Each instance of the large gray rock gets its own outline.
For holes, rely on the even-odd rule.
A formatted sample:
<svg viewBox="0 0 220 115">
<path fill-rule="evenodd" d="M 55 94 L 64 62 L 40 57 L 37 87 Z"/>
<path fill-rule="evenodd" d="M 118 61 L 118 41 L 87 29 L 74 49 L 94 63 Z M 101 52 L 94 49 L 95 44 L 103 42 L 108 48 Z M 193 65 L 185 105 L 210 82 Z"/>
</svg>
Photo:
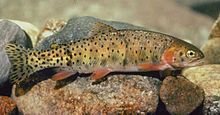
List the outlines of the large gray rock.
<svg viewBox="0 0 220 115">
<path fill-rule="evenodd" d="M 78 78 L 74 81 L 70 82 L 69 84 L 65 85 L 61 88 L 57 89 L 57 83 L 49 79 L 41 82 L 33 86 L 29 91 L 24 93 L 22 88 L 16 87 L 14 85 L 13 92 L 13 98 L 16 102 L 19 109 L 23 114 L 30 114 L 34 115 L 37 114 L 42 113 L 46 115 L 55 114 L 59 115 L 60 114 L 102 114 L 109 113 L 107 114 L 126 113 L 153 113 L 155 112 L 158 104 L 159 87 L 161 82 L 157 79 L 147 77 L 131 75 L 130 76 L 122 75 L 116 75 L 114 76 L 109 76 L 107 80 L 97 84 L 93 84 L 89 78 Z"/>
<path fill-rule="evenodd" d="M 10 66 L 10 63 L 8 59 L 7 55 L 4 50 L 4 45 L 8 43 L 8 42 L 12 42 L 15 43 L 20 44 L 27 48 L 32 48 L 32 43 L 27 34 L 17 25 L 7 20 L 4 20 L 0 21 L 0 94 L 3 93 L 4 89 L 1 88 L 1 87 L 8 79 L 8 74 Z"/>
</svg>

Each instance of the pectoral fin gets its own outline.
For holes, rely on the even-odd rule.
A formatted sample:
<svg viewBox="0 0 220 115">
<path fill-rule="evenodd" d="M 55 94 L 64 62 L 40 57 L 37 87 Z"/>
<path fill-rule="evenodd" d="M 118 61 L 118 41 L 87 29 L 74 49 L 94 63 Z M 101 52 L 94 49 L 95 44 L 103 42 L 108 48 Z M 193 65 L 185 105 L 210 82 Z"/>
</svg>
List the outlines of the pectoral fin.
<svg viewBox="0 0 220 115">
<path fill-rule="evenodd" d="M 78 72 L 72 71 L 61 71 L 59 72 L 54 75 L 53 75 L 51 79 L 55 81 L 62 80 L 67 78 L 76 74 Z"/>
<path fill-rule="evenodd" d="M 113 71 L 109 68 L 101 68 L 103 69 L 98 69 L 93 72 L 91 76 L 91 79 L 94 80 L 98 80 L 104 77 L 110 73 L 111 72 Z"/>
</svg>

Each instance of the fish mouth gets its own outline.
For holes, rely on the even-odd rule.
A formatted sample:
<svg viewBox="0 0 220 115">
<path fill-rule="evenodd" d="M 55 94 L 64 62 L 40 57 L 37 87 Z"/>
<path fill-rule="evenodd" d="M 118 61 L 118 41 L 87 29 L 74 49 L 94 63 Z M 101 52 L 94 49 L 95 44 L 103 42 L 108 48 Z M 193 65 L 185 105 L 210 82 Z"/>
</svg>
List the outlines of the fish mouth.
<svg viewBox="0 0 220 115">
<path fill-rule="evenodd" d="M 184 66 L 187 67 L 200 66 L 205 64 L 205 60 L 203 59 L 198 59 L 194 60 L 189 63 L 185 63 Z"/>
</svg>

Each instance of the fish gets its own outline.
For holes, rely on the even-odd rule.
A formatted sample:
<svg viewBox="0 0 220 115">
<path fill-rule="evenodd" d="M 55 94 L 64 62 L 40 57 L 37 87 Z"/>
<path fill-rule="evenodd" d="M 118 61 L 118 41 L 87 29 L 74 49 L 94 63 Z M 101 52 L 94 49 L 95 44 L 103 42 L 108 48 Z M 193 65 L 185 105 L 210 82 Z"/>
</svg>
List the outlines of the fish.
<svg viewBox="0 0 220 115">
<path fill-rule="evenodd" d="M 38 71 L 42 70 L 46 68 L 62 68 L 55 75 L 51 76 L 51 79 L 56 81 L 65 79 L 78 73 L 86 73 L 90 74 L 92 80 L 96 81 L 101 79 L 107 75 L 112 72 L 135 72 L 158 71 L 169 69 L 172 70 L 180 69 L 193 66 L 201 65 L 204 55 L 200 50 L 200 49 L 193 45 L 175 37 L 165 34 L 157 32 L 146 30 L 138 30 L 126 29 L 118 30 L 111 26 L 100 22 L 96 22 L 92 28 L 92 30 L 89 34 L 89 36 L 66 44 L 52 44 L 50 49 L 46 50 L 28 50 L 20 45 L 9 43 L 5 46 L 5 50 L 8 56 L 11 63 L 10 79 L 11 83 L 18 84 L 22 81 L 30 77 L 34 73 Z"/>
</svg>

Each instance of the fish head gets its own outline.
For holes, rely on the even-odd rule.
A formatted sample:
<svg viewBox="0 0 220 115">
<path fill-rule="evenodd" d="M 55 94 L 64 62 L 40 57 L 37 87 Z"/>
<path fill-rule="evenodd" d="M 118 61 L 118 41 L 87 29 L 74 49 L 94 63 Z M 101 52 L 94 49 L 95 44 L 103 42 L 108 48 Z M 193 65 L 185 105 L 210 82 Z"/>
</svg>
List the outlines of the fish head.
<svg viewBox="0 0 220 115">
<path fill-rule="evenodd" d="M 168 64 L 172 66 L 174 68 L 180 68 L 196 66 L 200 65 L 204 63 L 204 55 L 200 49 L 191 44 L 181 40 L 177 40 L 172 43 L 170 47 L 165 50 L 163 56 L 163 61 Z"/>
</svg>

